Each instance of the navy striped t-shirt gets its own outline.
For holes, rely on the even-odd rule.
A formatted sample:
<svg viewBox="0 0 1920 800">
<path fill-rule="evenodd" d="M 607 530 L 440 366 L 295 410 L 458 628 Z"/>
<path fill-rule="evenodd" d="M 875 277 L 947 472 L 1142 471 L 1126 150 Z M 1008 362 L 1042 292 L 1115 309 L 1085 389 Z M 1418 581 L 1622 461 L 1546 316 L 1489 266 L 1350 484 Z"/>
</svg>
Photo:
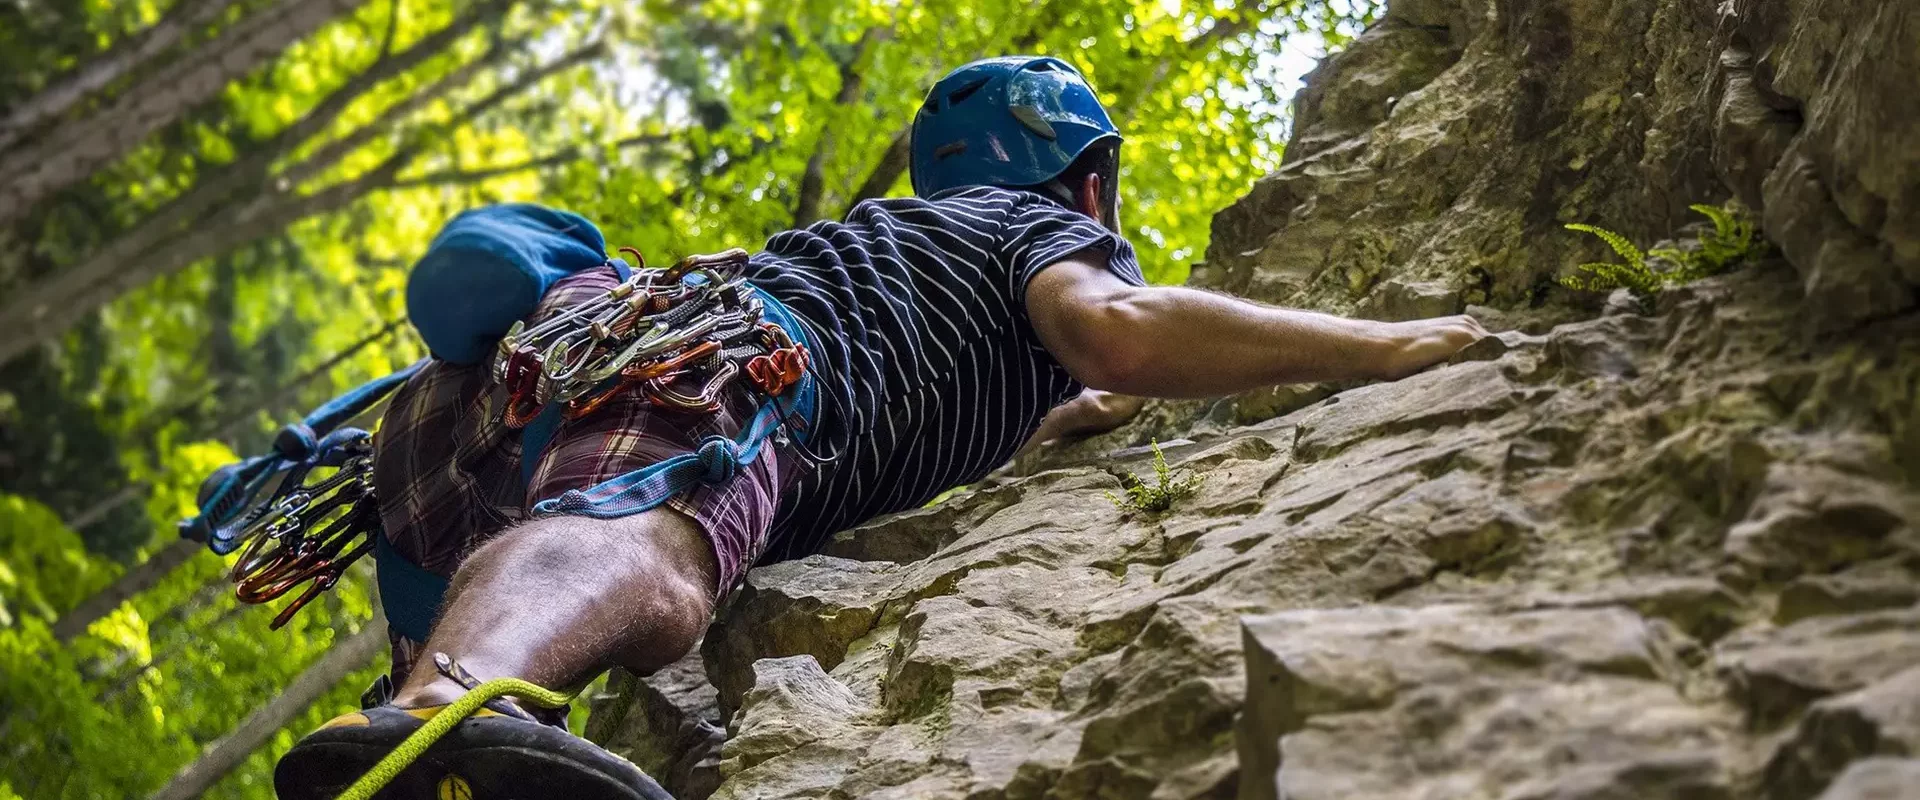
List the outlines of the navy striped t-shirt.
<svg viewBox="0 0 1920 800">
<path fill-rule="evenodd" d="M 1104 252 L 1108 270 L 1127 283 L 1145 285 L 1131 245 L 1092 220 L 1033 193 L 981 186 L 956 189 L 925 199 L 890 199 L 858 203 L 843 222 L 825 221 L 776 235 L 753 257 L 746 277 L 784 302 L 809 329 L 816 370 L 828 395 L 810 446 L 838 457 L 804 474 L 782 499 L 768 560 L 797 557 L 815 551 L 833 532 L 881 514 L 919 506 L 946 489 L 978 480 L 1011 457 L 1051 408 L 1075 396 L 1083 387 L 1039 344 L 1023 304 L 1027 284 L 1040 270 L 1080 251 Z"/>
</svg>

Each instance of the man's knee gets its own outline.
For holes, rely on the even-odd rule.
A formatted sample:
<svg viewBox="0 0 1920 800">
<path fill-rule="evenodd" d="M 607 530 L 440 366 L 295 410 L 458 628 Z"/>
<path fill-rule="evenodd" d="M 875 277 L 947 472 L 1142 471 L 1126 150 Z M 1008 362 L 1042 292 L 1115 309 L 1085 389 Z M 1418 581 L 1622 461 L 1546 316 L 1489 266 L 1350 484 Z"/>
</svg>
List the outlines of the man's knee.
<svg viewBox="0 0 1920 800">
<path fill-rule="evenodd" d="M 618 592 L 628 603 L 594 604 L 603 608 L 643 606 L 642 619 L 606 620 L 616 628 L 643 625 L 655 648 L 683 653 L 697 642 L 712 614 L 716 568 L 711 548 L 697 524 L 679 513 L 662 509 L 612 520 L 567 516 L 546 517 L 509 530 L 476 552 L 454 577 L 452 590 L 455 597 L 483 562 L 491 561 L 534 591 L 557 597 L 584 588 L 599 593 Z"/>
</svg>

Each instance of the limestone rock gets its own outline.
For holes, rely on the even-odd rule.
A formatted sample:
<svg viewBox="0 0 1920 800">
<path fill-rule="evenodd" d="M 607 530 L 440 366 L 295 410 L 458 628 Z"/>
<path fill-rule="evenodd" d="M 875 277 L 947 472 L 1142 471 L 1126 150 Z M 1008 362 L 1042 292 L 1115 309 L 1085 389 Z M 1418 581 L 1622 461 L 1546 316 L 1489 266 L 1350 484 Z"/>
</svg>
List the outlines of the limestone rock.
<svg viewBox="0 0 1920 800">
<path fill-rule="evenodd" d="M 724 745 L 721 772 L 731 780 L 714 796 L 724 798 L 742 796 L 736 787 L 757 784 L 746 796 L 759 796 L 776 789 L 787 792 L 831 787 L 848 765 L 860 742 L 873 736 L 874 730 L 861 724 L 871 711 L 845 687 L 824 673 L 815 658 L 806 655 L 756 661 L 753 665 L 753 684 L 743 695 L 735 724 L 736 734 Z M 738 779 L 743 773 L 753 777 L 752 782 Z"/>
<path fill-rule="evenodd" d="M 1763 183 L 1764 219 L 1770 234 L 1804 276 L 1809 309 L 1817 323 L 1829 329 L 1912 309 L 1915 284 L 1920 284 L 1920 206 L 1912 201 L 1912 187 L 1920 183 L 1920 150 L 1892 142 L 1913 142 L 1920 133 L 1920 115 L 1910 103 L 1888 102 L 1913 91 L 1910 76 L 1920 71 L 1920 55 L 1911 44 L 1920 40 L 1920 12 L 1910 4 L 1860 3 L 1792 11 L 1755 0 L 1734 3 L 1734 24 L 1758 62 L 1754 74 L 1768 95 L 1790 103 L 1800 125 Z"/>
<path fill-rule="evenodd" d="M 1819 800 L 1915 800 L 1920 797 L 1920 759 L 1872 758 L 1853 763 L 1828 790 L 1819 795 Z"/>
<path fill-rule="evenodd" d="M 1460 292 L 1438 282 L 1407 282 L 1395 279 L 1386 281 L 1376 288 L 1355 311 L 1362 318 L 1396 321 L 1422 319 L 1460 314 L 1464 306 Z"/>
<path fill-rule="evenodd" d="M 1397 383 L 1291 386 L 1208 400 L 1156 401 L 1120 430 L 1040 450 L 949 500 L 841 532 L 822 554 L 754 569 L 708 636 L 703 655 L 728 732 L 715 796 L 733 798 L 1320 798 L 1856 798 L 1913 796 L 1913 667 L 1920 657 L 1920 233 L 1920 109 L 1913 104 L 1920 6 L 1904 1 L 1390 0 L 1381 20 L 1308 76 L 1282 166 L 1218 216 L 1198 284 L 1299 307 L 1393 319 L 1471 311 L 1500 331 L 1447 363 Z M 1564 223 L 1598 223 L 1643 244 L 1686 237 L 1690 205 L 1736 197 L 1754 208 L 1778 254 L 1660 294 L 1652 308 L 1564 291 L 1552 279 L 1606 253 Z M 650 759 L 675 748 L 676 720 L 714 720 L 661 681 L 621 685 L 630 709 L 619 748 Z M 1156 439 L 1173 467 L 1205 476 L 1197 493 L 1163 514 L 1125 513 L 1105 496 L 1148 468 Z"/>
<path fill-rule="evenodd" d="M 1745 520 L 1728 531 L 1727 554 L 1737 568 L 1749 576 L 1781 581 L 1805 573 L 1822 573 L 1901 552 L 1920 513 L 1920 503 L 1900 484 L 1858 472 L 1862 452 L 1872 452 L 1870 445 L 1845 451 L 1853 466 L 1815 462 L 1777 462 L 1770 466 Z M 1870 470 L 1887 462 L 1864 466 Z"/>
<path fill-rule="evenodd" d="M 737 708 L 742 694 L 752 685 L 754 664 L 761 658 L 808 655 L 824 666 L 838 665 L 850 643 L 868 633 L 875 625 L 887 598 L 887 589 L 897 580 L 895 565 L 885 562 L 859 562 L 818 555 L 751 571 L 743 585 L 731 599 L 722 618 L 707 635 L 702 650 L 709 675 L 724 707 Z"/>
<path fill-rule="evenodd" d="M 1775 621 L 1780 624 L 1789 624 L 1813 616 L 1850 613 L 1908 606 L 1920 600 L 1920 580 L 1913 572 L 1894 563 L 1882 561 L 1865 564 L 1857 568 L 1841 572 L 1803 576 L 1789 583 L 1780 593 Z"/>
<path fill-rule="evenodd" d="M 619 752 L 657 780 L 678 799 L 695 800 L 709 796 L 719 784 L 719 751 L 726 737 L 720 722 L 717 694 L 707 680 L 697 652 L 649 677 L 639 678 L 623 670 L 615 671 L 604 694 L 594 699 L 585 734 L 588 739 Z"/>
<path fill-rule="evenodd" d="M 1242 770 L 1240 798 L 1301 798 L 1511 796 L 1729 797 L 1728 775 L 1718 760 L 1731 719 L 1689 703 L 1667 682 L 1675 672 L 1657 629 L 1620 607 L 1504 613 L 1474 606 L 1442 605 L 1416 609 L 1369 608 L 1288 612 L 1245 620 L 1248 696 L 1237 734 Z"/>
<path fill-rule="evenodd" d="M 1912 667 L 1887 679 L 1848 694 L 1832 697 L 1814 704 L 1789 741 L 1776 754 L 1767 767 L 1765 783 L 1772 797 L 1807 797 L 1822 789 L 1848 762 L 1877 755 L 1906 756 L 1920 755 L 1920 667 Z"/>
<path fill-rule="evenodd" d="M 1864 614 L 1813 618 L 1776 630 L 1753 630 L 1731 637 L 1719 646 L 1718 658 L 1733 695 L 1757 727 L 1770 728 L 1789 718 L 1814 700 L 1858 689 L 1920 662 L 1920 607 Z"/>
</svg>

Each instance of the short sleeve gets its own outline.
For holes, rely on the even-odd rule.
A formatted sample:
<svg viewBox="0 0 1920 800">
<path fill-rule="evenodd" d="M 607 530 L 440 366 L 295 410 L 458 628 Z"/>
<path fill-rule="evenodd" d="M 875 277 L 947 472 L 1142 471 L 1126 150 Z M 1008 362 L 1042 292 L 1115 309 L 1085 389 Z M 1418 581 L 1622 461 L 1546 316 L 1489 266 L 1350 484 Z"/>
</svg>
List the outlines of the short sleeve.
<svg viewBox="0 0 1920 800">
<path fill-rule="evenodd" d="M 1009 210 L 1002 236 L 1000 253 L 1007 270 L 1009 296 L 1022 302 L 1029 282 L 1046 268 L 1068 257 L 1087 250 L 1105 251 L 1107 271 L 1128 284 L 1142 286 L 1147 285 L 1130 243 L 1085 215 L 1071 211 L 1035 194 L 1021 192 L 1021 199 Z"/>
</svg>

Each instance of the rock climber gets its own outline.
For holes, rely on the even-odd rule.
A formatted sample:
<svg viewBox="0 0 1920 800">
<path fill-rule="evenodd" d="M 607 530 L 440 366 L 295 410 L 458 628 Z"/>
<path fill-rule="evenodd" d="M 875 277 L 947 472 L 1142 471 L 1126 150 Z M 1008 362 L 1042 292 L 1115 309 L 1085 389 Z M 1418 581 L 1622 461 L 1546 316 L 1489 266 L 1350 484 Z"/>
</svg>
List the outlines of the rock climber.
<svg viewBox="0 0 1920 800">
<path fill-rule="evenodd" d="M 637 396 L 620 396 L 559 426 L 523 466 L 521 438 L 498 422 L 488 368 L 432 361 L 405 382 L 385 414 L 372 473 L 387 547 L 418 569 L 452 579 L 443 604 L 414 611 L 430 616 L 424 641 L 396 636 L 393 684 L 364 710 L 336 718 L 296 744 L 277 766 L 275 784 L 281 798 L 333 798 L 480 682 L 513 677 L 544 688 L 578 688 L 615 665 L 645 675 L 686 655 L 703 635 L 719 601 L 754 563 L 806 555 L 835 532 L 980 479 L 1028 442 L 1110 429 L 1139 409 L 1138 397 L 1197 398 L 1292 382 L 1397 379 L 1443 361 L 1486 333 L 1470 316 L 1387 323 L 1270 307 L 1211 292 L 1147 284 L 1119 224 L 1120 134 L 1080 71 L 1056 57 L 1003 57 L 966 64 L 933 85 L 912 124 L 910 173 L 915 197 L 861 202 L 845 218 L 774 235 L 747 264 L 745 276 L 800 320 L 822 397 L 806 443 L 779 437 L 730 475 L 676 495 L 657 508 L 628 516 L 530 512 L 534 503 L 701 447 L 707 436 L 733 436 L 754 409 L 737 393 L 705 418 L 665 412 Z M 508 698 L 491 700 L 419 752 L 401 753 L 382 766 L 383 797 L 663 798 L 668 796 L 635 766 L 567 732 L 554 714 Z M 533 319 L 548 319 L 617 285 L 613 268 L 575 272 L 547 290 Z M 381 560 L 383 599 L 391 609 L 408 601 L 386 590 L 390 560 Z"/>
</svg>

